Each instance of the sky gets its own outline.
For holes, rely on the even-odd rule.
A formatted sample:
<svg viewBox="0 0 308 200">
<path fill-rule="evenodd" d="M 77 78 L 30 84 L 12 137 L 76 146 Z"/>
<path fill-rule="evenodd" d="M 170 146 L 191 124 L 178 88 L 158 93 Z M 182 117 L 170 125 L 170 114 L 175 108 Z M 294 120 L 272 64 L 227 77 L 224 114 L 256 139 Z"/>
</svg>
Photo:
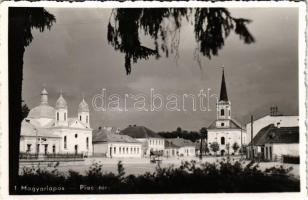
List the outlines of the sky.
<svg viewBox="0 0 308 200">
<path fill-rule="evenodd" d="M 179 56 L 177 60 L 172 55 L 167 58 L 163 57 L 159 59 L 151 58 L 145 61 L 140 61 L 132 66 L 132 74 L 126 75 L 124 64 L 124 55 L 114 50 L 107 40 L 107 25 L 111 10 L 98 8 L 77 9 L 61 8 L 47 8 L 56 18 L 56 22 L 51 29 L 43 32 L 33 30 L 34 39 L 25 52 L 24 59 L 23 92 L 23 99 L 30 109 L 38 105 L 40 101 L 40 92 L 44 86 L 49 94 L 49 105 L 54 106 L 61 90 L 68 104 L 68 117 L 76 117 L 78 106 L 82 99 L 83 95 L 90 106 L 90 120 L 92 128 L 96 128 L 100 126 L 111 126 L 124 128 L 131 124 L 142 125 L 156 131 L 171 131 L 179 127 L 191 131 L 197 131 L 206 126 L 216 119 L 215 100 L 211 98 L 209 106 L 210 111 L 193 111 L 190 107 L 192 102 L 187 99 L 187 111 L 172 111 L 166 110 L 150 112 L 134 110 L 129 104 L 126 112 L 117 110 L 97 111 L 92 107 L 92 99 L 105 88 L 107 97 L 113 94 L 119 94 L 122 108 L 125 94 L 142 94 L 147 97 L 146 106 L 150 107 L 150 93 L 151 87 L 164 98 L 171 94 L 176 94 L 182 100 L 182 94 L 192 94 L 197 95 L 201 89 L 219 95 L 222 71 L 224 65 L 228 96 L 232 106 L 232 118 L 244 124 L 249 121 L 251 115 L 257 118 L 267 115 L 272 105 L 277 105 L 280 113 L 286 115 L 298 115 L 298 10 L 294 8 L 229 8 L 231 14 L 236 17 L 241 17 L 253 20 L 247 27 L 257 41 L 247 46 L 233 33 L 226 39 L 224 48 L 219 51 L 219 55 L 210 59 L 201 56 L 201 68 L 194 57 L 194 52 L 196 45 L 192 26 L 187 23 L 182 23 Z M 143 44 L 151 44 L 146 37 L 142 39 Z"/>
</svg>

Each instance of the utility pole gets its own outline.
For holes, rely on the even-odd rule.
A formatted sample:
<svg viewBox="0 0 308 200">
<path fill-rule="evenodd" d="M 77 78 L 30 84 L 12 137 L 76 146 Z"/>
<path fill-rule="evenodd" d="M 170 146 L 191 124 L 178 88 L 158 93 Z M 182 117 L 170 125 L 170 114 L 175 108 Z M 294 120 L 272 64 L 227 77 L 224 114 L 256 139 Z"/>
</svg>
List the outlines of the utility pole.
<svg viewBox="0 0 308 200">
<path fill-rule="evenodd" d="M 254 160 L 254 156 L 253 141 L 253 115 L 251 115 L 251 160 Z"/>
</svg>

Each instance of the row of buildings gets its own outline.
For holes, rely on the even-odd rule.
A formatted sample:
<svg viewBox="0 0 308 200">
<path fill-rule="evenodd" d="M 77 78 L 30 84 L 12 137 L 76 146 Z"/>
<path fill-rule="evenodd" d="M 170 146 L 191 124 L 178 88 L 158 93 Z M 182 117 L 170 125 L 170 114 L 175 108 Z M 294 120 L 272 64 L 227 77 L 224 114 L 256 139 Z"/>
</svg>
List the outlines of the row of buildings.
<svg viewBox="0 0 308 200">
<path fill-rule="evenodd" d="M 121 157 L 145 157 L 158 152 L 166 157 L 179 156 L 196 156 L 196 144 L 190 141 L 181 138 L 169 139 L 165 139 L 153 131 L 143 126 L 130 126 L 123 130 L 107 127 L 100 128 L 94 131 L 90 125 L 90 112 L 88 104 L 83 98 L 79 104 L 76 118 L 69 118 L 67 102 L 61 93 L 54 108 L 48 104 L 48 93 L 44 88 L 41 94 L 41 100 L 38 106 L 30 110 L 29 114 L 22 122 L 20 144 L 20 153 L 53 154 L 82 154 L 88 156 L 104 156 L 112 158 Z M 207 141 L 207 146 L 210 147 L 214 142 L 219 148 L 214 152 L 209 148 L 210 154 L 217 154 L 223 156 L 227 153 L 231 155 L 240 153 L 232 147 L 236 143 L 239 147 L 248 146 L 248 157 L 260 157 L 265 160 L 274 160 L 284 155 L 299 156 L 299 137 L 298 116 L 282 116 L 277 114 L 277 110 L 271 114 L 247 124 L 245 128 L 232 117 L 231 104 L 228 97 L 224 72 L 223 70 L 222 75 L 220 94 L 217 104 L 217 112 L 216 119 L 208 127 Z"/>
</svg>

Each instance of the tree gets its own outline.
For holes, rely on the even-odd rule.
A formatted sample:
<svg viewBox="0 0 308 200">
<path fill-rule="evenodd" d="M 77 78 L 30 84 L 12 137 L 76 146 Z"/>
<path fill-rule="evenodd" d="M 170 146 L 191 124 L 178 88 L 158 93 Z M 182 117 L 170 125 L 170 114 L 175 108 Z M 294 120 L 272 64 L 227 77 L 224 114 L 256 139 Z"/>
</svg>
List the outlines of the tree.
<svg viewBox="0 0 308 200">
<path fill-rule="evenodd" d="M 237 151 L 240 147 L 236 141 L 232 146 L 232 148 L 235 154 Z"/>
<path fill-rule="evenodd" d="M 200 66 L 201 66 L 199 58 L 200 54 L 210 59 L 213 56 L 217 56 L 220 49 L 224 46 L 225 40 L 233 30 L 245 44 L 252 44 L 255 40 L 248 30 L 246 26 L 251 20 L 233 17 L 227 8 L 128 8 L 113 9 L 109 19 L 107 39 L 109 43 L 115 50 L 125 54 L 125 67 L 127 75 L 131 73 L 131 65 L 142 59 L 148 60 L 150 56 L 155 56 L 157 59 L 164 55 L 168 58 L 169 54 L 174 54 L 176 58 L 179 56 L 178 48 L 180 43 L 180 33 L 182 21 L 186 20 L 193 26 L 195 35 L 196 45 L 195 56 Z M 145 47 L 140 40 L 140 33 L 150 37 L 153 43 L 153 47 Z"/>
<path fill-rule="evenodd" d="M 205 138 L 207 141 L 207 136 L 208 132 L 206 128 L 204 126 L 202 129 L 201 127 L 200 134 L 200 160 L 202 160 L 203 151 L 204 152 L 206 152 L 207 144 L 203 145 L 203 142 Z"/>
<path fill-rule="evenodd" d="M 27 117 L 30 110 L 27 105 L 28 104 L 23 104 L 22 109 L 22 120 Z"/>
<path fill-rule="evenodd" d="M 10 113 L 9 118 L 9 157 L 9 190 L 10 194 L 14 194 L 14 185 L 18 182 L 19 160 L 19 151 L 20 131 L 23 114 L 21 105 L 22 101 L 21 93 L 23 74 L 23 58 L 26 47 L 30 44 L 33 39 L 31 31 L 35 28 L 42 32 L 47 28 L 50 29 L 55 20 L 54 16 L 49 13 L 43 8 L 27 8 L 23 7 L 15 8 L 9 8 L 8 37 L 8 51 L 9 56 L 8 60 L 9 68 L 9 84 L 10 88 L 9 93 L 9 109 Z"/>
<path fill-rule="evenodd" d="M 216 142 L 214 142 L 210 144 L 211 151 L 212 150 L 215 154 L 216 157 L 218 150 L 219 152 L 219 144 Z"/>
</svg>

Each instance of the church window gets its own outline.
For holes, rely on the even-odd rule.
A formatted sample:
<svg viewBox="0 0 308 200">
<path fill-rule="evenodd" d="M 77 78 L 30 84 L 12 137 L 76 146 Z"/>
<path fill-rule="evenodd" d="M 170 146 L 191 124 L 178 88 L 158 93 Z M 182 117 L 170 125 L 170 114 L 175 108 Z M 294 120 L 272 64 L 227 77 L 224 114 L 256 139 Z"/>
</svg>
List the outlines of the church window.
<svg viewBox="0 0 308 200">
<path fill-rule="evenodd" d="M 64 149 L 68 148 L 67 147 L 67 136 L 64 136 Z"/>
<path fill-rule="evenodd" d="M 57 112 L 57 121 L 59 121 L 59 112 Z"/>
<path fill-rule="evenodd" d="M 89 138 L 87 136 L 86 141 L 86 146 L 88 150 L 89 148 Z"/>
<path fill-rule="evenodd" d="M 54 144 L 52 147 L 52 153 L 55 154 L 56 152 L 56 146 Z"/>
<path fill-rule="evenodd" d="M 224 116 L 224 109 L 221 109 L 221 116 Z"/>
<path fill-rule="evenodd" d="M 79 137 L 78 136 L 78 134 L 75 134 L 75 138 Z"/>
<path fill-rule="evenodd" d="M 31 144 L 27 144 L 27 152 L 30 152 L 31 150 Z"/>
<path fill-rule="evenodd" d="M 64 121 L 66 121 L 66 113 L 64 113 Z"/>
<path fill-rule="evenodd" d="M 225 138 L 223 137 L 221 137 L 221 145 L 225 145 Z"/>
</svg>

